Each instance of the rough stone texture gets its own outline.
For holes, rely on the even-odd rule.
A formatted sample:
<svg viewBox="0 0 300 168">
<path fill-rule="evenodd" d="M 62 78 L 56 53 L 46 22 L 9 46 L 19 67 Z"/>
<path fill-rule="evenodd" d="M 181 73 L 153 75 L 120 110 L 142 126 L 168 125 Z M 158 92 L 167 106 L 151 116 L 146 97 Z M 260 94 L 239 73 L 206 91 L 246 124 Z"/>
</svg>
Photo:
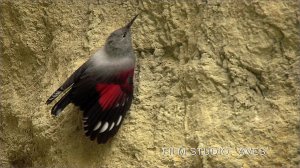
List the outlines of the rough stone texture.
<svg viewBox="0 0 300 168">
<path fill-rule="evenodd" d="M 1 39 L 1 88 L 0 167 L 161 167 L 298 167 L 300 163 L 299 122 L 300 69 L 299 28 L 299 3 L 295 0 L 280 0 L 208 1 L 153 1 L 149 0 L 139 1 L 74 1 L 44 0 L 18 1 L 2 0 L 0 5 Z M 135 100 L 130 112 L 119 132 L 110 143 L 102 146 L 90 141 L 84 136 L 81 119 L 81 112 L 71 104 L 57 119 L 50 115 L 50 106 L 45 106 L 45 100 L 72 72 L 92 54 L 95 49 L 102 46 L 109 33 L 125 24 L 133 15 L 141 13 L 133 27 L 134 45 L 138 59 L 136 82 Z M 227 147 L 233 150 L 227 155 L 194 156 L 190 155 L 181 156 L 177 154 L 171 155 L 162 153 L 162 147 L 208 148 Z M 241 155 L 238 151 L 239 147 L 258 148 L 261 153 Z M 260 151 L 266 151 L 265 156 Z"/>
</svg>

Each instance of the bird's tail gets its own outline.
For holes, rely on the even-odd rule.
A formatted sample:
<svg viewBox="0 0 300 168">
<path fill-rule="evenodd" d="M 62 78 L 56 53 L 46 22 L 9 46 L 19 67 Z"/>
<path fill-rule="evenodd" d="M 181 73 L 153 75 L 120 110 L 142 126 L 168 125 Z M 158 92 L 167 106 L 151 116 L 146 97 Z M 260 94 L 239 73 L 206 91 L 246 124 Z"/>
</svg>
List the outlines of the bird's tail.
<svg viewBox="0 0 300 168">
<path fill-rule="evenodd" d="M 57 116 L 70 102 L 71 104 L 70 92 L 71 91 L 68 91 L 53 107 L 51 110 L 51 114 Z"/>
</svg>

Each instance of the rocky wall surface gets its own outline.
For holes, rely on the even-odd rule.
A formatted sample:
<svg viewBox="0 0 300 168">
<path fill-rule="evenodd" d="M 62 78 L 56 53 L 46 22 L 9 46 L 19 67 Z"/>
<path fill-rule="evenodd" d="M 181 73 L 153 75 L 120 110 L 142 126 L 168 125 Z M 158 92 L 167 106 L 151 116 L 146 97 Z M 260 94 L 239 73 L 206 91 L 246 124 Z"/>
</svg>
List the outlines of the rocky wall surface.
<svg viewBox="0 0 300 168">
<path fill-rule="evenodd" d="M 1 71 L 0 152 L 0 167 L 153 167 L 298 167 L 300 163 L 299 119 L 300 69 L 299 2 L 295 0 L 285 1 L 250 0 L 238 1 L 230 0 L 158 1 L 146 0 L 120 1 L 82 0 L 78 1 L 42 0 L 20 1 L 0 0 Z M 138 62 L 135 79 L 135 98 L 131 109 L 118 133 L 108 144 L 99 145 L 85 137 L 82 125 L 82 115 L 78 108 L 72 105 L 68 106 L 60 116 L 54 118 L 50 114 L 51 106 L 44 105 L 47 99 L 64 81 L 77 68 L 98 48 L 103 45 L 110 32 L 124 25 L 137 13 L 141 13 L 132 28 L 133 44 Z"/>
</svg>

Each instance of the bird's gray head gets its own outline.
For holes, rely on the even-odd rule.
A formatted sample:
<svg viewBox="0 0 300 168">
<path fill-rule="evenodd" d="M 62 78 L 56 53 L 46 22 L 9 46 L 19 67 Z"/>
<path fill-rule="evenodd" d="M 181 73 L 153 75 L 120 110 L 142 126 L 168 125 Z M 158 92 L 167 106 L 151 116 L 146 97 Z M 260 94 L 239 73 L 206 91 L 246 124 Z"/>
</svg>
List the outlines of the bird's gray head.
<svg viewBox="0 0 300 168">
<path fill-rule="evenodd" d="M 136 15 L 130 22 L 123 27 L 117 30 L 116 30 L 110 34 L 106 41 L 105 48 L 106 52 L 110 55 L 123 55 L 125 52 L 125 54 L 128 52 L 132 52 L 131 34 L 130 29 L 131 26 L 138 15 Z"/>
</svg>

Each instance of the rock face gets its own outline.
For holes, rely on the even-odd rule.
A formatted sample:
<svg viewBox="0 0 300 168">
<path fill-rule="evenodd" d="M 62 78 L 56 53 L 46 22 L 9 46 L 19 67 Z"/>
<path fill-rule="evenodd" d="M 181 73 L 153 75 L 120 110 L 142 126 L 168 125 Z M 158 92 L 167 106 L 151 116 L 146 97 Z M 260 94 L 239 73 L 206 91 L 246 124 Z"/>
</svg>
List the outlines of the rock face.
<svg viewBox="0 0 300 168">
<path fill-rule="evenodd" d="M 0 5 L 1 37 L 1 84 L 0 167 L 162 167 L 298 167 L 300 160 L 299 122 L 300 70 L 299 3 L 295 1 L 261 1 L 257 0 L 231 1 L 200 1 L 165 1 L 135 0 L 128 2 L 86 0 L 76 1 L 44 0 L 18 1 L 2 0 Z M 118 134 L 108 144 L 99 145 L 84 136 L 81 119 L 81 112 L 73 105 L 68 106 L 61 115 L 55 118 L 50 115 L 51 107 L 44 104 L 46 100 L 79 65 L 83 63 L 97 48 L 102 46 L 109 33 L 122 26 L 137 13 L 141 14 L 133 26 L 133 41 L 138 61 L 134 104 Z"/>
</svg>

